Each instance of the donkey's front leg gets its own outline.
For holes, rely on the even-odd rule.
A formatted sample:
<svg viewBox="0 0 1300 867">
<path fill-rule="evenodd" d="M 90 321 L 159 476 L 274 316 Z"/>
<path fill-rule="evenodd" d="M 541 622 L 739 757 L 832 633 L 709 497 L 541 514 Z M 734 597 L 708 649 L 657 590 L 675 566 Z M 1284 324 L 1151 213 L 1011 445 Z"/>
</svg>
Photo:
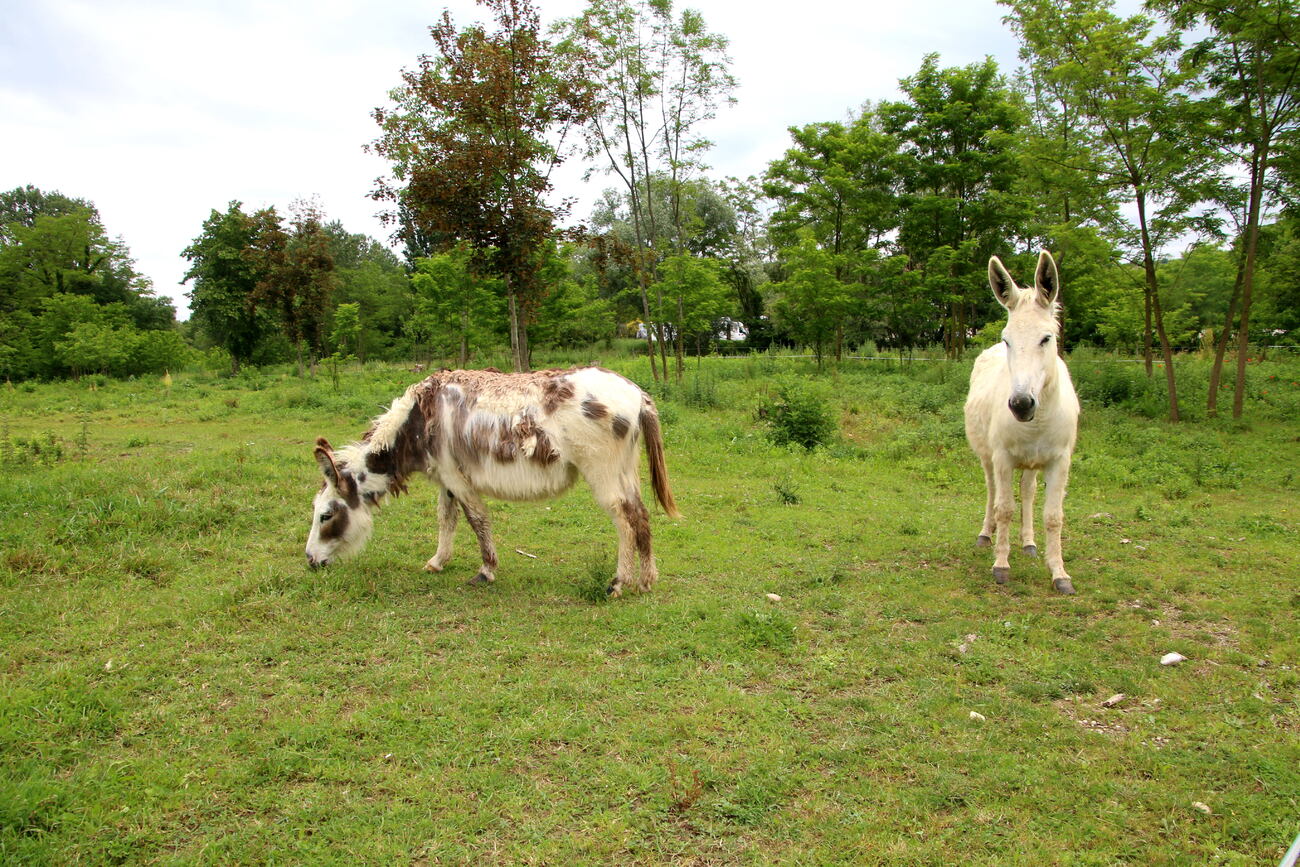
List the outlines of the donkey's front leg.
<svg viewBox="0 0 1300 867">
<path fill-rule="evenodd" d="M 992 458 L 981 456 L 980 460 L 984 473 L 986 488 L 986 505 L 984 517 L 979 536 L 977 538 L 977 547 L 987 547 L 991 545 L 995 527 L 993 518 L 994 512 L 994 504 L 996 485 L 993 467 Z"/>
<path fill-rule="evenodd" d="M 1049 465 L 1044 471 L 1044 524 L 1047 538 L 1046 561 L 1051 573 L 1054 589 L 1063 594 L 1075 594 L 1071 578 L 1066 571 L 1063 562 L 1061 536 L 1064 515 L 1063 504 L 1069 472 L 1070 462 L 1068 456 Z"/>
<path fill-rule="evenodd" d="M 1021 504 L 1021 526 L 1020 530 L 1021 544 L 1024 553 L 1036 557 L 1038 553 L 1034 539 L 1034 509 L 1036 490 L 1037 470 L 1027 468 L 1022 471 L 1020 488 Z"/>
<path fill-rule="evenodd" d="M 473 529 L 478 539 L 482 560 L 482 568 L 469 583 L 474 584 L 492 583 L 495 579 L 494 571 L 498 564 L 498 560 L 491 532 L 490 522 L 486 506 L 480 498 L 471 492 L 461 492 L 458 496 L 467 521 Z"/>
<path fill-rule="evenodd" d="M 425 569 L 432 572 L 441 572 L 453 554 L 455 532 L 458 516 L 456 499 L 450 490 L 443 488 L 438 499 L 438 522 L 439 526 L 438 545 L 436 553 L 426 564 Z"/>
<path fill-rule="evenodd" d="M 1014 489 L 1014 467 L 1008 460 L 995 457 L 993 461 L 994 501 L 993 513 L 995 528 L 995 562 L 992 570 L 996 583 L 1005 584 L 1010 578 L 1009 558 L 1010 544 L 1010 524 L 1014 509 L 1013 493 Z"/>
</svg>

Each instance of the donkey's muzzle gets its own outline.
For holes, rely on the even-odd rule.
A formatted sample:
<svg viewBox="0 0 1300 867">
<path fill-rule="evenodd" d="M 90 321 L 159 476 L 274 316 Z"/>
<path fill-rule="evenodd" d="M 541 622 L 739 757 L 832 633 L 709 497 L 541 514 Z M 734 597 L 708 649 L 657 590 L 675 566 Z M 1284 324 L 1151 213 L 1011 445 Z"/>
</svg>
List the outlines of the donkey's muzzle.
<svg viewBox="0 0 1300 867">
<path fill-rule="evenodd" d="M 328 559 L 318 559 L 308 553 L 306 557 L 308 564 L 312 569 L 317 569 L 323 567 L 328 563 Z"/>
<path fill-rule="evenodd" d="M 1036 401 L 1030 394 L 1014 394 L 1009 401 L 1008 404 L 1010 410 L 1017 420 L 1025 422 L 1029 421 L 1033 419 L 1036 411 Z"/>
</svg>

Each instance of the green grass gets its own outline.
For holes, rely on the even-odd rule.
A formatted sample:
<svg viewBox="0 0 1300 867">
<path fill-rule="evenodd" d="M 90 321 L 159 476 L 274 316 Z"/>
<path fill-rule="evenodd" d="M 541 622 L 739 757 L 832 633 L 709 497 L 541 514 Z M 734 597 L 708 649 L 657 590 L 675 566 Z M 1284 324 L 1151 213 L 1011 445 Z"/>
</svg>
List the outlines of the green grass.
<svg viewBox="0 0 1300 867">
<path fill-rule="evenodd" d="M 607 602 L 599 592 L 613 566 L 614 530 L 583 487 L 550 503 L 492 505 L 501 563 L 495 586 L 473 587 L 475 545 L 462 526 L 454 561 L 440 576 L 421 571 L 437 536 L 432 489 L 421 483 L 382 511 L 368 549 L 356 560 L 313 573 L 301 555 L 317 478 L 311 442 L 349 440 L 416 375 L 378 364 L 345 372 L 342 386 L 256 371 L 234 379 L 189 373 L 168 389 L 156 381 L 51 384 L 0 390 L 0 862 L 691 863 L 1254 864 L 1276 862 L 1300 827 L 1300 552 L 1297 547 L 1300 364 L 1271 361 L 1253 368 L 1247 423 L 1197 420 L 1177 427 L 1144 415 L 1145 382 L 1122 384 L 1093 356 L 1074 363 L 1086 407 L 1066 509 L 1065 558 L 1080 595 L 1054 596 L 1043 562 L 1013 554 L 1011 585 L 993 584 L 990 552 L 973 547 L 984 499 L 980 469 L 964 443 L 959 412 L 969 365 L 850 363 L 821 375 L 838 417 L 838 441 L 812 451 L 773 446 L 755 412 L 779 376 L 813 376 L 812 362 L 760 357 L 693 362 L 685 383 L 657 388 L 681 521 L 652 520 L 662 577 L 651 593 Z M 645 362 L 609 360 L 648 386 Z M 1158 665 L 1168 650 L 1189 657 L 1180 667 Z"/>
</svg>

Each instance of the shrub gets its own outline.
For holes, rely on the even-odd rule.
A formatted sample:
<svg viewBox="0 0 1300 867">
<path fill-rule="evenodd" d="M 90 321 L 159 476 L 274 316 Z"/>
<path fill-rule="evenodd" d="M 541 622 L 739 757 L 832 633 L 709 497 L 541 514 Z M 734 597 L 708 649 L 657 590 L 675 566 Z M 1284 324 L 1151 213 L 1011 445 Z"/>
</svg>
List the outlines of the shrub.
<svg viewBox="0 0 1300 867">
<path fill-rule="evenodd" d="M 797 444 L 811 450 L 817 446 L 829 443 L 836 433 L 836 424 L 830 404 L 811 384 L 794 380 L 790 380 L 776 385 L 775 394 L 760 405 L 758 413 L 769 424 L 769 437 L 778 445 Z"/>
</svg>

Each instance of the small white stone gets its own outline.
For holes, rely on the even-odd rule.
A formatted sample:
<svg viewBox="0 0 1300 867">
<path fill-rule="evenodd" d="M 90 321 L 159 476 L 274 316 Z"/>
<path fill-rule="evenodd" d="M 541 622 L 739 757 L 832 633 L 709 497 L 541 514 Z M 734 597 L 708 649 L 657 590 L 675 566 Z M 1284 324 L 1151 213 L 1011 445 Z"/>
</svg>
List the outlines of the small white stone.
<svg viewBox="0 0 1300 867">
<path fill-rule="evenodd" d="M 782 601 L 782 597 L 778 594 L 768 592 L 770 593 L 765 594 L 767 599 L 773 602 L 778 602 Z"/>
<path fill-rule="evenodd" d="M 976 711 L 969 711 L 969 718 L 977 722 L 984 722 L 987 720 L 985 716 Z"/>
<path fill-rule="evenodd" d="M 1212 809 L 1206 804 L 1195 800 L 1191 805 L 1194 809 L 1198 810 L 1208 815 L 1212 813 Z"/>
<path fill-rule="evenodd" d="M 1161 665 L 1167 666 L 1177 664 L 1188 659 L 1180 653 L 1174 652 L 1170 652 L 1161 657 L 1160 661 Z"/>
<path fill-rule="evenodd" d="M 958 652 L 963 655 L 967 653 L 969 649 L 969 645 L 966 643 L 960 643 L 957 648 Z"/>
<path fill-rule="evenodd" d="M 1125 694 L 1120 693 L 1114 695 L 1102 702 L 1102 706 L 1106 708 L 1112 708 L 1118 705 L 1126 698 Z"/>
<path fill-rule="evenodd" d="M 104 671 L 111 671 L 113 667 L 113 662 L 111 658 L 104 665 Z"/>
</svg>

